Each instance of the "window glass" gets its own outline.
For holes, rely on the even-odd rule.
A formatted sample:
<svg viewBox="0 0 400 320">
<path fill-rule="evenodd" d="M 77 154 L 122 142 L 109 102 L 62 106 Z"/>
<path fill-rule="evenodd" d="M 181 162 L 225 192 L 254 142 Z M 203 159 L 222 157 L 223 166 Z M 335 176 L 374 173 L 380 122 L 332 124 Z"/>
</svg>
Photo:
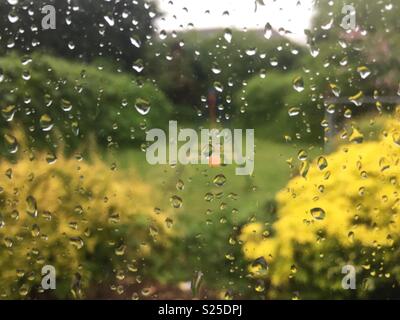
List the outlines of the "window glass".
<svg viewBox="0 0 400 320">
<path fill-rule="evenodd" d="M 399 3 L 393 0 L 262 0 L 0 0 L 0 299 L 361 299 L 398 297 L 400 273 L 398 265 L 400 224 L 400 116 Z"/>
</svg>

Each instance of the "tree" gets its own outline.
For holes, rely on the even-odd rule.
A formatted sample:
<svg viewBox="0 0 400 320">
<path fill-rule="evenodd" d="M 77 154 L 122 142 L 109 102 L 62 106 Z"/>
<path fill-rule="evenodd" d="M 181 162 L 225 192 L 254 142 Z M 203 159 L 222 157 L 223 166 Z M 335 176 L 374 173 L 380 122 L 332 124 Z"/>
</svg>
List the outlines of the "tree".
<svg viewBox="0 0 400 320">
<path fill-rule="evenodd" d="M 346 1 L 342 0 L 328 3 L 327 1 L 317 0 L 316 5 L 317 13 L 313 21 L 313 27 L 308 32 L 310 45 L 314 45 L 319 48 L 320 54 L 318 58 L 322 62 L 331 62 L 331 67 L 321 68 L 323 64 L 312 61 L 308 61 L 313 71 L 319 72 L 323 78 L 329 76 L 333 82 L 345 77 L 347 83 L 343 83 L 343 87 L 351 87 L 348 96 L 360 90 L 371 95 L 373 90 L 379 89 L 381 95 L 394 95 L 398 88 L 400 60 L 397 53 L 400 47 L 397 35 L 400 25 L 398 17 L 399 3 L 395 2 L 389 3 L 370 0 L 354 0 L 350 3 Z M 346 14 L 342 10 L 348 3 L 355 9 L 356 28 L 347 30 L 341 27 L 341 23 Z M 372 75 L 364 79 L 358 73 L 366 67 Z M 343 65 L 338 65 L 341 60 Z M 331 69 L 327 74 L 326 69 Z"/>
<path fill-rule="evenodd" d="M 3 50 L 7 48 L 17 49 L 25 53 L 29 53 L 34 50 L 40 48 L 53 52 L 58 55 L 90 61 L 97 57 L 107 56 L 122 62 L 125 66 L 129 65 L 143 53 L 143 44 L 148 36 L 153 32 L 153 20 L 159 15 L 157 7 L 154 3 L 149 4 L 143 0 L 130 0 L 110 1 L 88 0 L 83 1 L 71 0 L 22 0 L 13 6 L 4 0 L 0 5 L 0 26 L 3 38 Z M 41 9 L 46 5 L 53 5 L 56 10 L 56 29 L 42 30 L 42 19 L 46 16 Z"/>
</svg>

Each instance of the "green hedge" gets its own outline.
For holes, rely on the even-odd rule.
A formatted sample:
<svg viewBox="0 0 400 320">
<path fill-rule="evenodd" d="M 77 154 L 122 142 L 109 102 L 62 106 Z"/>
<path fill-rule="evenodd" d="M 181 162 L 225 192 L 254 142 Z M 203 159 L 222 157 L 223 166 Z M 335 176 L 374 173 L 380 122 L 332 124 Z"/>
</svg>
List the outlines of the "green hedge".
<svg viewBox="0 0 400 320">
<path fill-rule="evenodd" d="M 12 127 L 19 123 L 27 132 L 33 143 L 41 144 L 45 142 L 54 141 L 54 133 L 61 133 L 63 144 L 68 148 L 73 148 L 93 134 L 100 145 L 107 145 L 110 141 L 121 145 L 143 140 L 144 134 L 144 124 L 146 128 L 156 127 L 163 128 L 167 126 L 172 110 L 171 105 L 165 96 L 150 83 L 139 81 L 127 74 L 119 73 L 114 73 L 87 65 L 39 54 L 35 54 L 29 58 L 12 55 L 0 58 L 0 65 L 3 75 L 3 80 L 0 87 L 1 105 L 3 117 L 0 119 L 2 128 Z M 145 115 L 140 114 L 135 107 L 136 102 L 146 100 L 150 106 L 150 111 Z M 53 127 L 50 131 L 44 131 L 40 122 L 41 116 L 50 116 Z M 15 114 L 13 120 L 9 122 L 10 106 L 15 106 Z"/>
<path fill-rule="evenodd" d="M 320 141 L 323 137 L 323 129 L 320 122 L 324 119 L 324 110 L 320 98 L 313 94 L 310 88 L 312 84 L 308 82 L 306 77 L 304 77 L 304 91 L 298 93 L 293 87 L 293 80 L 298 76 L 302 76 L 302 72 L 281 73 L 279 72 L 268 73 L 264 79 L 259 76 L 252 77 L 240 93 L 235 96 L 235 103 L 241 108 L 236 113 L 235 121 L 237 126 L 249 128 L 257 128 L 258 136 L 262 136 L 271 140 L 283 141 L 284 136 L 289 136 L 294 140 L 298 134 L 302 141 L 313 142 Z M 295 108 L 298 110 L 297 115 L 289 115 L 289 110 Z"/>
</svg>

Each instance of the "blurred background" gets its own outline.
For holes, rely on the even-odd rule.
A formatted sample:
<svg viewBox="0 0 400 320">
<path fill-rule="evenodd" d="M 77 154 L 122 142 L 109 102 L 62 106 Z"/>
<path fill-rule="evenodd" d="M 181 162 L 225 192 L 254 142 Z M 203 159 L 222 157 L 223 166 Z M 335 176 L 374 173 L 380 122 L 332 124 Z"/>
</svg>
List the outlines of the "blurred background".
<svg viewBox="0 0 400 320">
<path fill-rule="evenodd" d="M 0 168 L 0 298 L 5 299 L 315 299 L 399 298 L 399 185 L 400 108 L 400 77 L 399 4 L 392 0 L 353 0 L 354 13 L 343 12 L 344 0 L 252 0 L 240 1 L 148 0 L 0 0 L 0 105 L 1 111 Z M 230 128 L 255 129 L 256 145 L 255 170 L 252 176 L 235 176 L 235 165 L 149 165 L 146 161 L 146 132 L 153 128 L 167 129 L 169 120 L 177 120 L 180 128 Z M 57 290 L 43 289 L 41 267 L 52 264 L 57 270 Z M 342 266 L 353 265 L 357 272 L 357 289 L 348 291 L 342 288 Z M 44 5 L 55 7 L 56 28 L 43 30 Z M 357 22 L 352 30 L 341 27 L 342 20 L 352 18 Z"/>
</svg>

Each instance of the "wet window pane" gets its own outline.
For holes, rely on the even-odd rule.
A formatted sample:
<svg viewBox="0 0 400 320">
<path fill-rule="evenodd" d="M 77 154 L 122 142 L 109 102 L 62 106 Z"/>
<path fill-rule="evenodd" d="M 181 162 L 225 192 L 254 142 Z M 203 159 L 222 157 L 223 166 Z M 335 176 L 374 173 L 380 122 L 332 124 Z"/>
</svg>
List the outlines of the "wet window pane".
<svg viewBox="0 0 400 320">
<path fill-rule="evenodd" d="M 217 0 L 1 0 L 0 13 L 0 299 L 131 299 L 135 300 L 182 299 L 384 299 L 398 297 L 400 272 L 397 266 L 400 224 L 400 116 L 399 3 L 393 0 L 328 0 Z"/>
</svg>

